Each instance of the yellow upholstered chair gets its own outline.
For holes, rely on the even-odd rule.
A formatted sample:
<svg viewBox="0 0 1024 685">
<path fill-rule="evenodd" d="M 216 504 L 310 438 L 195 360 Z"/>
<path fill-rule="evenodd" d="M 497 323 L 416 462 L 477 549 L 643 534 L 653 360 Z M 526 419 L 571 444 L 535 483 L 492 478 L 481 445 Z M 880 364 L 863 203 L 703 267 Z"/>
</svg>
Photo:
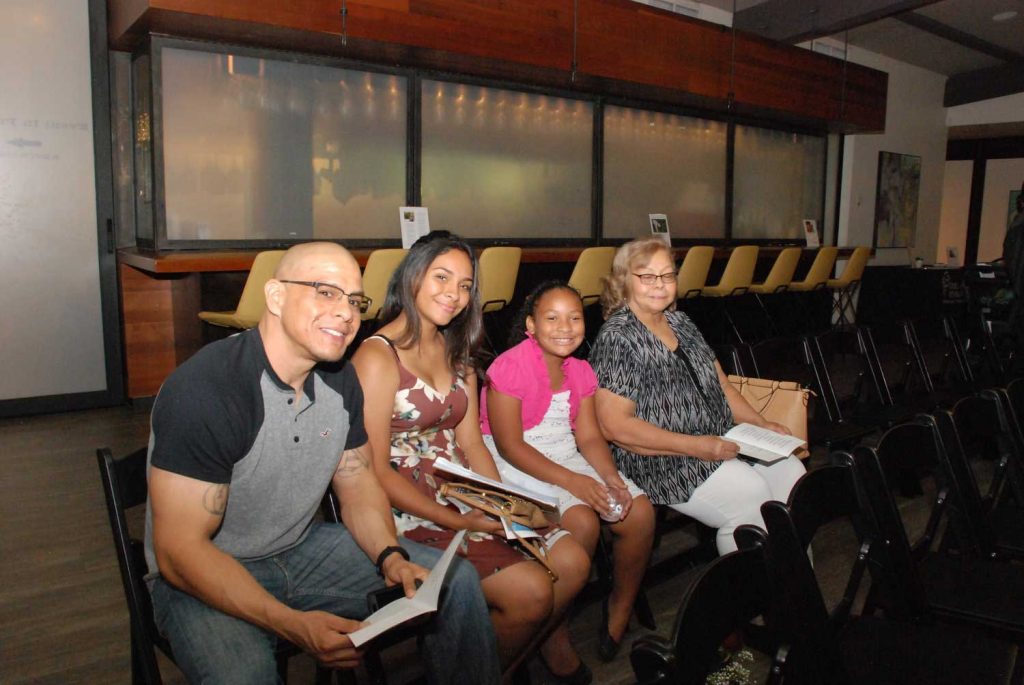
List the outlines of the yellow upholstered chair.
<svg viewBox="0 0 1024 685">
<path fill-rule="evenodd" d="M 853 314 L 855 312 L 853 299 L 858 289 L 871 252 L 871 247 L 861 246 L 855 248 L 850 258 L 838 278 L 826 280 L 826 287 L 834 292 L 833 314 L 837 323 L 841 325 L 854 322 L 852 317 L 848 319 L 847 313 Z"/>
<path fill-rule="evenodd" d="M 367 311 L 361 315 L 362 321 L 377 319 L 385 299 L 389 280 L 397 267 L 406 255 L 407 250 L 402 248 L 376 249 L 370 253 L 362 273 L 363 292 L 371 301 Z"/>
<path fill-rule="evenodd" d="M 683 300 L 699 296 L 706 284 L 707 278 L 714 255 L 715 248 L 710 246 L 693 246 L 688 248 L 677 275 L 677 298 Z"/>
<path fill-rule="evenodd" d="M 796 247 L 789 247 L 780 251 L 767 277 L 764 282 L 752 284 L 749 288 L 749 292 L 759 295 L 779 293 L 785 291 L 789 286 L 792 280 L 802 253 L 802 248 Z"/>
<path fill-rule="evenodd" d="M 805 292 L 825 288 L 826 284 L 832 273 L 838 252 L 838 247 L 821 247 L 818 252 L 805 278 L 801 281 L 790 282 L 789 291 Z"/>
<path fill-rule="evenodd" d="M 580 254 L 569 279 L 568 284 L 579 292 L 585 306 L 599 300 L 603 287 L 603 279 L 609 275 L 616 248 L 612 247 L 590 247 L 583 250 Z"/>
<path fill-rule="evenodd" d="M 765 318 L 769 331 L 777 336 L 780 332 L 762 297 L 764 295 L 772 295 L 785 292 L 788 288 L 792 280 L 802 253 L 802 247 L 789 247 L 780 251 L 775 260 L 769 273 L 764 282 L 751 284 L 749 292 L 753 294 Z"/>
<path fill-rule="evenodd" d="M 758 246 L 739 246 L 733 249 L 719 283 L 714 286 L 705 286 L 702 291 L 702 296 L 713 297 L 726 297 L 734 295 L 741 295 L 747 292 L 751 286 L 759 250 Z"/>
<path fill-rule="evenodd" d="M 221 312 L 201 311 L 198 315 L 200 319 L 213 325 L 232 328 L 247 329 L 255 327 L 259 321 L 265 307 L 264 286 L 273 275 L 285 251 L 281 250 L 258 252 L 251 268 L 238 303 L 236 310 Z"/>
<path fill-rule="evenodd" d="M 511 302 L 514 293 L 522 251 L 520 247 L 487 247 L 479 254 L 479 287 L 483 313 L 498 312 Z"/>
</svg>

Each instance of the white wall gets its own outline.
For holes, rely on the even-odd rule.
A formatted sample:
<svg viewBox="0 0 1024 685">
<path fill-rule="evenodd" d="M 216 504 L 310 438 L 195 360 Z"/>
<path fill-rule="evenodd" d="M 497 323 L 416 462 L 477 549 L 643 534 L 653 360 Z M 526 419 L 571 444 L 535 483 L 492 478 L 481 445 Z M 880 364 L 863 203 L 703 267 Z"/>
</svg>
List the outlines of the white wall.
<svg viewBox="0 0 1024 685">
<path fill-rule="evenodd" d="M 942 253 L 939 261 L 944 261 L 945 249 L 951 246 L 956 248 L 959 256 L 960 263 L 963 263 L 966 246 L 966 228 L 968 220 L 973 166 L 973 162 L 969 160 L 946 161 L 943 185 L 939 231 L 937 238 L 937 244 Z"/>
<path fill-rule="evenodd" d="M 875 265 L 908 264 L 913 257 L 920 256 L 928 263 L 936 261 L 939 249 L 940 212 L 947 142 L 946 111 L 942 104 L 946 77 L 932 72 L 851 46 L 849 57 L 853 62 L 889 73 L 886 125 L 884 133 L 845 136 L 842 191 L 840 198 L 839 245 L 872 245 L 878 158 L 879 151 L 918 155 L 922 160 L 916 236 L 913 246 L 908 249 L 879 249 L 871 263 Z"/>
</svg>

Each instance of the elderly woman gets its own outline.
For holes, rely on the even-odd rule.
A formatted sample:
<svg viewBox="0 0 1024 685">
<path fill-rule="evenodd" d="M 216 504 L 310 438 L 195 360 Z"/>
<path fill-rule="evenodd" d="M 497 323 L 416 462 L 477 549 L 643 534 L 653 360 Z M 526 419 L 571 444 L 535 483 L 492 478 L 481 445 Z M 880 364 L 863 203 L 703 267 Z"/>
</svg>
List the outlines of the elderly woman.
<svg viewBox="0 0 1024 685">
<path fill-rule="evenodd" d="M 595 397 L 598 420 L 603 433 L 612 443 L 612 453 L 620 470 L 647 492 L 653 503 L 669 506 L 716 529 L 719 554 L 735 550 L 733 530 L 742 523 L 764 526 L 759 507 L 767 500 L 786 500 L 790 489 L 806 470 L 795 456 L 768 466 L 737 460 L 737 445 L 719 437 L 737 423 L 748 423 L 786 434 L 786 427 L 763 419 L 729 383 L 708 344 L 686 314 L 676 311 L 676 273 L 671 252 L 659 238 L 647 238 L 628 243 L 618 250 L 602 298 L 605 321 L 589 358 L 601 386 Z"/>
</svg>

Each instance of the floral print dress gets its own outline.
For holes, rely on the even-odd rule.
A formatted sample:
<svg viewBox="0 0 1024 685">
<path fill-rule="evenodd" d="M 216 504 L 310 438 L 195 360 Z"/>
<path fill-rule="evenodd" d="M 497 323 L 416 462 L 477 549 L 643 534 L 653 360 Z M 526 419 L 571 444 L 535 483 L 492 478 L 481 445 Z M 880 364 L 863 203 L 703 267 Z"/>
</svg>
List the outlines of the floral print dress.
<svg viewBox="0 0 1024 685">
<path fill-rule="evenodd" d="M 440 504 L 455 509 L 454 505 L 440 495 L 439 488 L 445 480 L 443 475 L 434 473 L 433 463 L 436 457 L 443 457 L 453 462 L 467 466 L 462 451 L 456 443 L 455 429 L 468 409 L 468 392 L 463 380 L 457 376 L 446 392 L 439 391 L 411 372 L 401 362 L 391 341 L 383 336 L 372 336 L 386 342 L 394 354 L 399 373 L 399 387 L 395 397 L 391 426 L 390 465 L 425 495 Z M 481 578 L 485 578 L 502 569 L 530 558 L 502 538 L 479 532 L 470 532 L 464 537 L 460 551 L 476 568 Z M 455 531 L 394 508 L 393 512 L 398 533 L 410 540 L 443 550 L 455 535 Z"/>
</svg>

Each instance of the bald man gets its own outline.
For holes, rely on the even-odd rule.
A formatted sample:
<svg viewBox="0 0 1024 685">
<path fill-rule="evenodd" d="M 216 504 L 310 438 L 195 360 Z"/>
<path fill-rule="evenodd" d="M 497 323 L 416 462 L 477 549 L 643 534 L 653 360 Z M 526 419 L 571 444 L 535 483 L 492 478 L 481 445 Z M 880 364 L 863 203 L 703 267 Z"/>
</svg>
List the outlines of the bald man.
<svg viewBox="0 0 1024 685">
<path fill-rule="evenodd" d="M 358 330 L 363 296 L 359 266 L 347 250 L 333 243 L 309 243 L 290 248 L 265 288 L 266 308 L 257 328 L 206 346 L 167 378 L 154 404 L 149 451 L 149 498 L 146 526 L 148 578 L 158 630 L 169 640 L 177 663 L 191 683 L 279 683 L 273 651 L 278 638 L 287 639 L 332 668 L 350 668 L 360 660 L 347 635 L 361 625 L 368 591 L 400 583 L 410 595 L 440 554 L 396 537 L 390 505 L 373 472 L 372 457 L 362 421 L 362 393 L 352 365 L 338 363 Z M 457 559 L 449 576 L 447 596 L 426 635 L 424 661 L 429 682 L 451 683 L 471 672 L 473 682 L 498 682 L 499 672 L 494 635 L 475 571 Z M 313 520 L 327 487 L 332 486 L 340 501 L 342 526 Z"/>
</svg>

